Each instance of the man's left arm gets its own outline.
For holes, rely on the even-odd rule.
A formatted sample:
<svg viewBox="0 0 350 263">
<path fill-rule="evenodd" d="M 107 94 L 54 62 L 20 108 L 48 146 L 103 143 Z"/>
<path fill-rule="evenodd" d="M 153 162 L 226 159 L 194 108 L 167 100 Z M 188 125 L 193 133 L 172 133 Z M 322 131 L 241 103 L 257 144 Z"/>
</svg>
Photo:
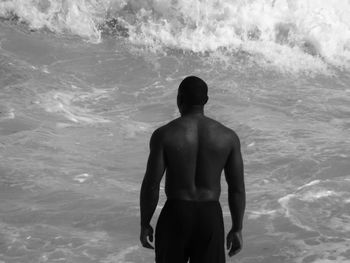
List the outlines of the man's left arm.
<svg viewBox="0 0 350 263">
<path fill-rule="evenodd" d="M 153 249 L 153 246 L 149 242 L 149 241 L 153 242 L 153 229 L 150 224 L 151 219 L 158 203 L 159 197 L 159 193 L 160 183 L 164 173 L 166 167 L 164 157 L 164 152 L 162 138 L 161 133 L 159 128 L 152 135 L 150 141 L 150 153 L 148 159 L 146 171 L 142 184 L 141 189 L 140 198 L 141 220 L 141 230 L 140 241 L 144 247 Z"/>
</svg>

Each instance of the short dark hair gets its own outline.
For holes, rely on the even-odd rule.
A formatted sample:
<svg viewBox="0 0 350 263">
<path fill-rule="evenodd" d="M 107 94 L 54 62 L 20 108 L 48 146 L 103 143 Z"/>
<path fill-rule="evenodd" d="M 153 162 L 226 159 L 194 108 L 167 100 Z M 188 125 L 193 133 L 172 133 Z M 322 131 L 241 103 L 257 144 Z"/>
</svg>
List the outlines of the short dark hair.
<svg viewBox="0 0 350 263">
<path fill-rule="evenodd" d="M 208 88 L 206 83 L 201 79 L 195 76 L 191 76 L 187 77 L 180 83 L 178 91 L 179 95 L 182 96 L 183 101 L 188 105 L 205 105 L 208 99 Z"/>
</svg>

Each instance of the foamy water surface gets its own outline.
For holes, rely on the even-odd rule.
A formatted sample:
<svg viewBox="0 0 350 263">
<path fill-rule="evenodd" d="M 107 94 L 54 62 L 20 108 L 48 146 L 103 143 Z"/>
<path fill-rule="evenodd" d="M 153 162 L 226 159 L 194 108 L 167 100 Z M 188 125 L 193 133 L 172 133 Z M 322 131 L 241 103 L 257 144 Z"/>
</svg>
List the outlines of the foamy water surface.
<svg viewBox="0 0 350 263">
<path fill-rule="evenodd" d="M 32 1 L 10 0 L 0 2 L 0 155 L 2 161 L 0 165 L 0 262 L 104 262 L 154 262 L 153 252 L 142 248 L 139 243 L 139 192 L 148 153 L 148 141 L 153 130 L 178 115 L 176 104 L 176 91 L 181 80 L 188 75 L 198 75 L 208 82 L 210 99 L 206 108 L 206 114 L 234 129 L 241 138 L 246 173 L 247 207 L 244 225 L 244 250 L 228 262 L 257 263 L 341 263 L 350 261 L 350 87 L 350 37 L 349 2 L 344 0 L 324 1 L 262 1 L 107 1 L 100 0 L 48 1 Z M 222 201 L 226 231 L 230 225 L 226 186 L 223 179 Z M 153 224 L 165 200 L 162 186 L 162 193 Z"/>
</svg>

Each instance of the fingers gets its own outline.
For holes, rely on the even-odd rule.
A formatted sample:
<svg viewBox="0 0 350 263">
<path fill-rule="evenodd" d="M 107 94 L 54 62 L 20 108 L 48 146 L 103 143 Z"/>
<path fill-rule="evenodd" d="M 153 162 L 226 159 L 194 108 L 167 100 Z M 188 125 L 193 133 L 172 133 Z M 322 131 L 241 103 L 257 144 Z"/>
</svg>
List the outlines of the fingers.
<svg viewBox="0 0 350 263">
<path fill-rule="evenodd" d="M 242 247 L 240 245 L 236 246 L 238 245 L 234 246 L 232 244 L 232 246 L 228 254 L 229 256 L 230 257 L 231 257 L 237 254 L 241 251 Z"/>
<path fill-rule="evenodd" d="M 242 240 L 241 236 L 237 233 L 229 233 L 227 237 L 227 248 L 229 251 L 228 255 L 231 257 L 235 255 L 241 251 L 242 247 Z"/>
<path fill-rule="evenodd" d="M 226 240 L 226 249 L 229 250 L 232 244 L 231 245 L 232 241 L 232 235 L 228 234 Z"/>
<path fill-rule="evenodd" d="M 149 242 L 146 235 L 145 235 L 141 237 L 141 242 L 143 247 L 151 249 L 155 249 L 154 248 Z M 153 241 L 153 236 L 149 236 L 149 239 L 152 243 Z"/>
<path fill-rule="evenodd" d="M 241 244 L 240 244 L 236 242 L 232 242 L 231 245 L 228 255 L 231 257 L 235 255 L 240 252 L 242 248 Z"/>
<path fill-rule="evenodd" d="M 154 249 L 154 247 L 147 241 L 143 242 L 142 241 L 142 246 L 149 249 Z"/>
<path fill-rule="evenodd" d="M 150 227 L 141 230 L 140 240 L 142 244 L 143 247 L 151 249 L 155 249 L 154 248 L 148 241 L 153 242 L 153 229 Z"/>
</svg>

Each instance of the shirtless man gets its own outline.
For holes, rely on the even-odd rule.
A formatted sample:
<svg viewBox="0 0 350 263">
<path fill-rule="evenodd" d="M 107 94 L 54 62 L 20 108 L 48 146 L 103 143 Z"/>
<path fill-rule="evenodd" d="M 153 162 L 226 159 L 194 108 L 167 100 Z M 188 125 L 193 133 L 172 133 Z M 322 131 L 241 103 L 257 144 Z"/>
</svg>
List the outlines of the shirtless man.
<svg viewBox="0 0 350 263">
<path fill-rule="evenodd" d="M 181 116 L 153 132 L 150 142 L 150 152 L 145 175 L 142 184 L 140 197 L 141 217 L 141 231 L 140 240 L 144 247 L 153 249 L 153 229 L 150 222 L 158 202 L 160 182 L 166 170 L 165 192 L 167 200 L 162 210 L 157 223 L 155 237 L 155 245 L 156 263 L 185 263 L 189 261 L 193 263 L 225 263 L 224 232 L 223 216 L 219 200 L 221 190 L 220 179 L 223 169 L 228 186 L 228 198 L 232 221 L 232 226 L 226 238 L 226 243 L 229 256 L 233 256 L 242 249 L 242 223 L 245 207 L 245 191 L 242 159 L 239 139 L 235 132 L 216 121 L 205 116 L 203 108 L 208 99 L 206 82 L 197 77 L 191 76 L 184 79 L 181 83 L 178 90 L 177 103 Z"/>
</svg>

